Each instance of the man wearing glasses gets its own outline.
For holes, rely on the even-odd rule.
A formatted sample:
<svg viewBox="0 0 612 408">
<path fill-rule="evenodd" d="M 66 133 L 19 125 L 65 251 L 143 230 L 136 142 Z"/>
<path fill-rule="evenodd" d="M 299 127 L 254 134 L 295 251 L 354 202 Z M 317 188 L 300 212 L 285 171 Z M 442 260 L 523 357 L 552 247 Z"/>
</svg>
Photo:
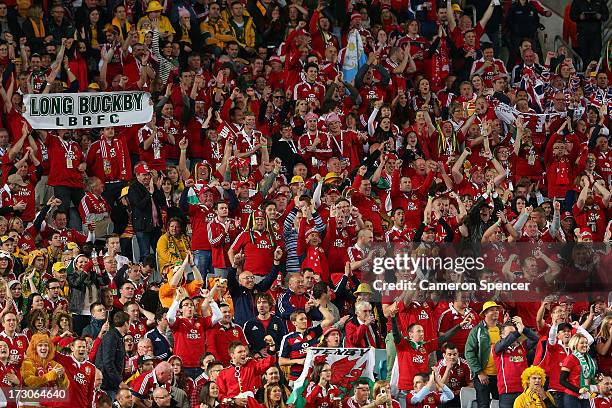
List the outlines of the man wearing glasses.
<svg viewBox="0 0 612 408">
<path fill-rule="evenodd" d="M 355 310 L 356 314 L 348 321 L 345 327 L 346 332 L 345 347 L 354 347 L 363 348 L 368 347 L 383 348 L 383 342 L 378 325 L 372 311 L 372 307 L 370 303 L 361 301 L 355 305 Z"/>
<path fill-rule="evenodd" d="M 159 387 L 153 391 L 153 402 L 152 407 L 178 407 L 177 402 L 173 399 L 168 391 L 165 388 Z"/>
</svg>

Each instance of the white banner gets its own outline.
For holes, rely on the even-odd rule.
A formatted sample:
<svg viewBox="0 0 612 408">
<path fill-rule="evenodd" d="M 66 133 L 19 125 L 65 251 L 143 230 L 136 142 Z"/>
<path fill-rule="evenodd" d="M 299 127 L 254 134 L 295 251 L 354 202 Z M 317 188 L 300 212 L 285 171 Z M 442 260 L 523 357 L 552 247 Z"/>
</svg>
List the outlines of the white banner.
<svg viewBox="0 0 612 408">
<path fill-rule="evenodd" d="M 24 103 L 25 109 L 24 116 L 33 129 L 75 129 L 130 125 L 147 123 L 151 120 L 154 108 L 149 94 L 141 91 L 124 91 L 118 92 L 68 93 L 44 94 L 24 94 Z"/>
</svg>

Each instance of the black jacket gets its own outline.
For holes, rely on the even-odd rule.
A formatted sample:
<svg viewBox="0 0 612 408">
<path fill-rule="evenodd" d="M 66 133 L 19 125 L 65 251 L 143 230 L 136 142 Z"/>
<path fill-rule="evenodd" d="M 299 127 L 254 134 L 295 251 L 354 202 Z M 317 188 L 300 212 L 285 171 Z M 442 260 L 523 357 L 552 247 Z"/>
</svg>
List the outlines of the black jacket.
<svg viewBox="0 0 612 408">
<path fill-rule="evenodd" d="M 243 329 L 244 334 L 249 344 L 249 347 L 253 353 L 268 347 L 264 340 L 265 336 L 270 335 L 274 340 L 276 345 L 280 345 L 284 336 L 286 333 L 286 323 L 281 319 L 275 315 L 271 315 L 270 321 L 266 330 L 261 321 L 256 317 L 246 322 Z"/>
<path fill-rule="evenodd" d="M 597 33 L 601 32 L 602 22 L 608 21 L 609 13 L 605 0 L 575 0 L 571 3 L 570 14 L 570 19 L 577 23 L 577 33 Z M 583 21 L 580 17 L 583 13 L 585 18 Z M 599 19 L 597 18 L 597 14 L 601 15 Z M 595 41 L 599 41 L 599 39 L 592 39 Z"/>
<path fill-rule="evenodd" d="M 162 226 L 161 211 L 164 205 L 164 198 L 162 193 L 159 189 L 155 188 L 154 193 L 150 194 L 147 188 L 139 182 L 135 182 L 130 185 L 128 197 L 132 211 L 132 224 L 135 232 L 149 232 L 153 231 L 152 206 L 152 196 L 158 210 L 158 225 Z"/>
<path fill-rule="evenodd" d="M 507 26 L 511 36 L 515 38 L 521 38 L 523 37 L 532 38 L 537 34 L 537 30 L 540 23 L 538 12 L 534 5 L 528 2 L 524 5 L 521 5 L 520 0 L 512 4 L 508 12 L 506 19 L 506 26 Z"/>
<path fill-rule="evenodd" d="M 95 362 L 95 366 L 103 372 L 103 380 L 101 388 L 106 391 L 117 391 L 122 380 L 122 376 L 124 368 L 124 362 L 125 352 L 123 336 L 114 326 L 102 337 L 101 343 L 97 352 Z"/>
</svg>

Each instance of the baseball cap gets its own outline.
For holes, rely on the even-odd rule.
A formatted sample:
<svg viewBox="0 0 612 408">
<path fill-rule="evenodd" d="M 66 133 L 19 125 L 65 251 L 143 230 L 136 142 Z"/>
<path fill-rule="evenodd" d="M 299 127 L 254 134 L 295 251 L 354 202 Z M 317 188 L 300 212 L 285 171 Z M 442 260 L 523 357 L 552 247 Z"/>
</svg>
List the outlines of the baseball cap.
<svg viewBox="0 0 612 408">
<path fill-rule="evenodd" d="M 146 163 L 143 163 L 136 165 L 134 169 L 136 175 L 140 175 L 149 174 L 151 171 Z"/>
<path fill-rule="evenodd" d="M 305 121 L 308 121 L 312 119 L 318 119 L 319 117 L 318 115 L 312 112 L 310 112 L 305 115 Z"/>
</svg>

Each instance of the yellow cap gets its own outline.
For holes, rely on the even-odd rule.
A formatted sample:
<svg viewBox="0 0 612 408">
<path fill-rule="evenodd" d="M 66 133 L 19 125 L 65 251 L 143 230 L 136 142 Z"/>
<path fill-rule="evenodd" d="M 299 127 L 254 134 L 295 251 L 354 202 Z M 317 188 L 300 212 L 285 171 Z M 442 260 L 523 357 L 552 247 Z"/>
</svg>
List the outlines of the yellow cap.
<svg viewBox="0 0 612 408">
<path fill-rule="evenodd" d="M 371 289 L 369 284 L 365 283 L 360 283 L 358 286 L 357 290 L 354 293 L 355 297 L 356 296 L 361 293 L 367 293 L 371 294 L 373 293 Z"/>
<path fill-rule="evenodd" d="M 488 301 L 483 304 L 482 310 L 480 313 L 481 315 L 485 313 L 487 309 L 494 308 L 492 307 L 497 307 L 501 308 L 502 306 L 493 301 Z"/>
<path fill-rule="evenodd" d="M 58 272 L 66 269 L 66 265 L 62 262 L 55 262 L 52 267 L 52 272 Z"/>
<path fill-rule="evenodd" d="M 324 179 L 324 183 L 327 183 L 332 181 L 336 179 L 340 179 L 340 177 L 337 173 L 333 172 L 329 172 L 325 175 Z"/>
<path fill-rule="evenodd" d="M 301 183 L 299 182 L 304 182 L 303 178 L 300 176 L 293 176 L 291 180 L 290 184 Z"/>
</svg>

